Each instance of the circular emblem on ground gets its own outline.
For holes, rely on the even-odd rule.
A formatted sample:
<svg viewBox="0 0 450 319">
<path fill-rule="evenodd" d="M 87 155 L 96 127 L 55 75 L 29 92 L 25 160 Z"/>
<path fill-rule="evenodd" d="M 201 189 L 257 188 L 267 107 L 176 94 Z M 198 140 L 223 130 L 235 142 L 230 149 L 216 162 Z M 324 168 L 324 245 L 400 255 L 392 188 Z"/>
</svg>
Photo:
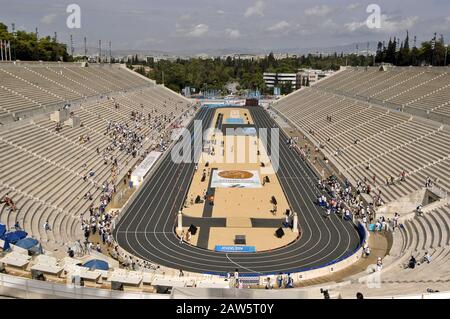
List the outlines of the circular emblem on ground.
<svg viewBox="0 0 450 319">
<path fill-rule="evenodd" d="M 254 176 L 253 173 L 247 171 L 231 170 L 229 171 L 223 171 L 218 173 L 219 176 L 223 178 L 230 179 L 248 179 L 253 177 Z"/>
</svg>

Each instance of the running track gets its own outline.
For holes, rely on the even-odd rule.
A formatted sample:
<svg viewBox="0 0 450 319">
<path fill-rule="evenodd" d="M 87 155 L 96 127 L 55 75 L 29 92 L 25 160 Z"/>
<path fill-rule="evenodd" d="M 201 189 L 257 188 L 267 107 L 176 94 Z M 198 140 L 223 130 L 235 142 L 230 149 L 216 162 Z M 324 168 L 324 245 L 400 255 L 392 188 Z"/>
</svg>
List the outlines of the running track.
<svg viewBox="0 0 450 319">
<path fill-rule="evenodd" d="M 328 220 L 324 218 L 325 213 L 323 209 L 314 205 L 320 191 L 315 187 L 318 179 L 309 166 L 297 157 L 285 143 L 287 137 L 280 128 L 279 170 L 277 174 L 292 209 L 298 213 L 301 232 L 299 240 L 287 246 L 271 251 L 250 254 L 234 253 L 220 253 L 192 246 L 185 243 L 181 244 L 174 231 L 177 213 L 183 205 L 195 168 L 195 164 L 177 164 L 172 161 L 170 155 L 165 158 L 158 169 L 145 183 L 114 229 L 114 236 L 121 247 L 131 254 L 143 259 L 159 265 L 192 272 L 224 274 L 238 268 L 240 273 L 256 275 L 274 274 L 279 272 L 292 273 L 320 267 L 337 259 L 350 255 L 359 247 L 360 239 L 356 227 L 350 222 L 335 216 Z M 278 126 L 262 108 L 249 108 L 256 127 L 272 128 Z M 202 119 L 205 130 L 211 123 L 215 110 L 210 108 L 202 108 L 195 119 Z M 193 133 L 192 122 L 189 128 Z M 270 133 L 268 133 L 269 141 L 270 147 Z"/>
</svg>

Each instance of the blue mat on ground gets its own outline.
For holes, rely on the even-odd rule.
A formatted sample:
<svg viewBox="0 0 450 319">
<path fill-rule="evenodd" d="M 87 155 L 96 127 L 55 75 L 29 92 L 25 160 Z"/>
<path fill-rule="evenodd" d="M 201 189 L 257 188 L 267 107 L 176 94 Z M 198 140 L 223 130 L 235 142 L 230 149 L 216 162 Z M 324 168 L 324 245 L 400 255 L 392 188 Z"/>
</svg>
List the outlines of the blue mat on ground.
<svg viewBox="0 0 450 319">
<path fill-rule="evenodd" d="M 14 232 L 10 232 L 5 234 L 3 239 L 5 240 L 7 239 L 10 243 L 14 244 L 18 242 L 20 240 L 26 238 L 26 237 L 28 234 L 26 232 L 22 231 L 16 231 Z"/>
<path fill-rule="evenodd" d="M 39 244 L 38 240 L 31 238 L 26 238 L 19 240 L 15 245 L 24 249 L 26 249 L 28 250 L 34 247 Z"/>
<path fill-rule="evenodd" d="M 0 224 L 0 238 L 3 239 L 3 237 L 6 232 L 6 226 L 2 224 Z"/>
<path fill-rule="evenodd" d="M 102 260 L 94 259 L 83 264 L 84 267 L 88 267 L 91 270 L 103 270 L 107 271 L 109 268 L 109 267 L 108 263 Z"/>
</svg>

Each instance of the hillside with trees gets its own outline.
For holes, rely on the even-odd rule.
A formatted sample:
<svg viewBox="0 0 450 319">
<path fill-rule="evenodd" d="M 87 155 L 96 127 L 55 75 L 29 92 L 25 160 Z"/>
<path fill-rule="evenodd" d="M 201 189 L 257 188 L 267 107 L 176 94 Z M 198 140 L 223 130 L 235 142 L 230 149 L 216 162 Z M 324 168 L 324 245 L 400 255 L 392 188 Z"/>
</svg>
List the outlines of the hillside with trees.
<svg viewBox="0 0 450 319">
<path fill-rule="evenodd" d="M 71 61 L 71 58 L 68 53 L 66 45 L 57 42 L 57 40 L 48 36 L 37 39 L 36 34 L 34 33 L 19 30 L 14 33 L 8 31 L 8 27 L 4 24 L 0 22 L 0 39 L 10 41 L 11 45 L 11 54 L 13 60 L 32 61 L 40 61 L 38 60 L 47 61 Z"/>
<path fill-rule="evenodd" d="M 281 59 L 275 59 L 273 53 L 261 59 L 245 60 L 229 57 L 225 59 L 218 58 L 212 59 L 180 59 L 173 61 L 161 60 L 156 63 L 152 62 L 144 63 L 153 69 L 149 72 L 140 72 L 161 83 L 178 92 L 187 86 L 202 90 L 207 89 L 222 90 L 229 82 L 238 82 L 241 89 L 253 90 L 258 89 L 265 93 L 271 93 L 264 85 L 263 72 L 280 73 L 297 73 L 299 69 L 310 68 L 324 70 L 338 70 L 340 66 L 371 66 L 386 63 L 398 66 L 415 66 L 428 65 L 441 66 L 445 65 L 446 51 L 445 41 L 442 35 L 438 40 L 436 34 L 433 39 L 422 43 L 420 47 L 411 44 L 411 40 L 407 31 L 406 37 L 402 42 L 399 38 L 390 39 L 388 43 L 379 42 L 375 56 L 364 54 L 342 54 L 335 53 L 331 55 L 310 55 L 293 56 Z"/>
</svg>

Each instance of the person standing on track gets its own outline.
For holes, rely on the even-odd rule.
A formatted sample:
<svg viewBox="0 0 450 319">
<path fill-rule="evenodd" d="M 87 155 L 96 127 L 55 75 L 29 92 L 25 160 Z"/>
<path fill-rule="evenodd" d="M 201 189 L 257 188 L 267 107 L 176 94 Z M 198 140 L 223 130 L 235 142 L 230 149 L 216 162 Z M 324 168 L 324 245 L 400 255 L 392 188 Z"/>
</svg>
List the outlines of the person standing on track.
<svg viewBox="0 0 450 319">
<path fill-rule="evenodd" d="M 179 243 L 182 244 L 183 244 L 183 240 L 185 235 L 185 233 L 183 229 L 180 235 L 180 239 Z"/>
<path fill-rule="evenodd" d="M 234 276 L 234 280 L 237 282 L 239 278 L 239 273 L 238 269 L 235 269 Z"/>
<path fill-rule="evenodd" d="M 190 243 L 191 239 L 192 239 L 192 235 L 191 231 L 188 231 L 186 237 L 186 242 Z"/>
<path fill-rule="evenodd" d="M 331 209 L 329 208 L 327 208 L 326 213 L 326 218 L 329 219 L 331 218 Z"/>
</svg>

